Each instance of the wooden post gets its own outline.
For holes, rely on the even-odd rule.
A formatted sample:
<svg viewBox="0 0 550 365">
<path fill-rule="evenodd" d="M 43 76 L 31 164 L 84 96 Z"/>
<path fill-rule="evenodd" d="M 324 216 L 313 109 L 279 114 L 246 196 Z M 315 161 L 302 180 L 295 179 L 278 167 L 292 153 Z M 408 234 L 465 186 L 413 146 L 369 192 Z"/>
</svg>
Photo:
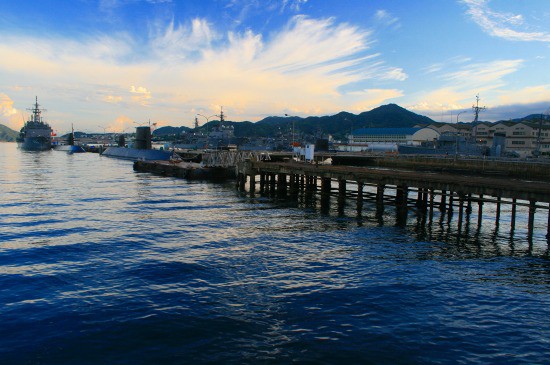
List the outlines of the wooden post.
<svg viewBox="0 0 550 365">
<path fill-rule="evenodd" d="M 459 194 L 459 209 L 458 230 L 460 233 L 461 229 L 463 218 L 464 198 L 464 194 L 460 193 Z"/>
<path fill-rule="evenodd" d="M 496 219 L 496 223 L 498 226 L 500 222 L 501 208 L 501 198 L 499 195 L 497 198 L 496 216 L 495 221 Z"/>
<path fill-rule="evenodd" d="M 422 188 L 418 188 L 417 191 L 417 195 L 416 202 L 415 204 L 417 208 L 420 208 L 422 204 L 423 198 L 423 190 Z"/>
<path fill-rule="evenodd" d="M 240 181 L 242 177 L 243 172 L 238 172 L 237 175 L 236 183 L 235 184 L 235 188 L 238 190 L 240 190 L 240 185 L 241 187 Z"/>
<path fill-rule="evenodd" d="M 286 174 L 282 173 L 281 173 L 279 174 L 278 175 L 278 179 L 277 188 L 279 197 L 281 197 L 286 196 L 287 190 L 287 178 Z"/>
<path fill-rule="evenodd" d="M 356 203 L 357 215 L 360 216 L 362 212 L 363 204 L 363 189 L 364 185 L 363 182 L 359 182 L 358 180 L 357 185 L 357 201 Z"/>
<path fill-rule="evenodd" d="M 240 185 L 240 189 L 241 191 L 245 191 L 245 187 L 247 178 L 246 174 L 241 174 Z"/>
<path fill-rule="evenodd" d="M 253 195 L 254 195 L 256 187 L 255 176 L 256 175 L 252 174 L 250 176 L 250 194 Z"/>
<path fill-rule="evenodd" d="M 408 188 L 405 184 L 400 186 L 397 186 L 396 191 L 396 211 L 397 215 L 396 224 L 398 226 L 404 226 L 406 225 L 408 209 Z"/>
<path fill-rule="evenodd" d="M 536 202 L 532 200 L 530 200 L 529 204 L 528 223 L 528 238 L 531 239 L 533 235 L 534 225 L 534 218 L 536 206 Z"/>
<path fill-rule="evenodd" d="M 377 184 L 376 203 L 378 205 L 379 205 L 383 206 L 384 202 L 384 195 L 385 185 L 383 184 Z"/>
<path fill-rule="evenodd" d="M 298 176 L 295 174 L 291 174 L 290 177 L 290 194 L 293 199 L 297 198 L 298 194 L 299 185 L 298 180 Z"/>
<path fill-rule="evenodd" d="M 323 214 L 327 214 L 329 210 L 330 204 L 331 180 L 332 182 L 331 178 L 321 178 L 321 211 Z"/>
<path fill-rule="evenodd" d="M 478 221 L 477 226 L 478 224 L 478 230 L 480 226 L 481 228 L 482 219 L 483 203 L 484 205 L 483 199 L 483 195 L 479 195 L 478 206 Z"/>
<path fill-rule="evenodd" d="M 342 213 L 344 209 L 346 196 L 346 189 L 347 181 L 343 179 L 339 179 L 338 182 L 338 210 L 341 214 Z"/>
<path fill-rule="evenodd" d="M 433 218 L 434 199 L 435 192 L 434 189 L 430 189 L 429 206 L 429 221 L 431 222 Z"/>
<path fill-rule="evenodd" d="M 442 190 L 441 193 L 441 197 L 439 207 L 440 211 L 445 211 L 446 205 L 446 197 L 447 193 L 446 190 Z"/>
<path fill-rule="evenodd" d="M 270 194 L 273 195 L 275 194 L 276 176 L 275 174 L 270 174 Z"/>
<path fill-rule="evenodd" d="M 260 194 L 264 194 L 265 190 L 265 173 L 260 173 Z"/>
<path fill-rule="evenodd" d="M 428 206 L 428 188 L 423 188 L 422 200 L 421 205 L 422 203 L 422 210 L 424 214 L 427 210 Z"/>
<path fill-rule="evenodd" d="M 512 234 L 515 230 L 516 212 L 517 207 L 516 206 L 517 199 L 515 198 L 514 197 L 512 202 L 511 219 L 511 224 L 510 222 L 511 227 L 510 228 Z"/>
</svg>

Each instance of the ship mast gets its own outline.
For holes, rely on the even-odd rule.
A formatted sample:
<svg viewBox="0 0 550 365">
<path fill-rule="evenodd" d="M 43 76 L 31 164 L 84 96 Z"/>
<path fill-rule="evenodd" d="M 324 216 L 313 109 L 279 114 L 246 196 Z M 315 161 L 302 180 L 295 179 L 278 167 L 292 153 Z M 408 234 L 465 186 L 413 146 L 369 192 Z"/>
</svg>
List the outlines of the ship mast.
<svg viewBox="0 0 550 365">
<path fill-rule="evenodd" d="M 474 120 L 473 122 L 474 124 L 478 122 L 478 119 L 480 111 L 486 110 L 486 107 L 479 107 L 479 102 L 480 98 L 478 93 L 476 96 L 476 105 L 473 105 L 472 107 L 474 111 Z"/>
<path fill-rule="evenodd" d="M 224 122 L 223 106 L 221 106 L 220 119 L 220 126 L 221 128 Z"/>
<path fill-rule="evenodd" d="M 35 96 L 35 103 L 33 108 L 31 109 L 27 108 L 27 110 L 32 112 L 33 113 L 32 120 L 30 121 L 37 122 L 42 122 L 41 114 L 44 109 L 40 109 L 39 106 L 37 99 L 37 96 Z"/>
</svg>

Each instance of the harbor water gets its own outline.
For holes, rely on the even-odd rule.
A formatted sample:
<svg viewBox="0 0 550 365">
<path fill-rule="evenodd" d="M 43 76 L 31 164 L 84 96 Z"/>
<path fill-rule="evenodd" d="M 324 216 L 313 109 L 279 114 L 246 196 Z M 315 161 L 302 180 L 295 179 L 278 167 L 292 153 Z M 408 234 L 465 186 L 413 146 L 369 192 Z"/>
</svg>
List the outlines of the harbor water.
<svg viewBox="0 0 550 365">
<path fill-rule="evenodd" d="M 547 214 L 537 214 L 533 239 L 527 239 L 527 215 L 521 208 L 512 234 L 505 220 L 496 225 L 489 203 L 484 208 L 483 226 L 479 227 L 475 216 L 459 231 L 455 220 L 436 212 L 428 223 L 411 211 L 405 226 L 396 226 L 392 206 L 376 217 L 374 206 L 366 202 L 362 217 L 356 217 L 353 200 L 342 214 L 335 209 L 322 213 L 315 201 L 293 203 L 237 192 L 233 182 L 215 183 L 189 181 L 133 172 L 132 163 L 88 153 L 71 155 L 61 151 L 25 152 L 12 143 L 0 143 L 0 364 L 171 364 L 194 363 L 254 364 L 305 363 L 316 364 L 550 364 L 550 260 L 546 234 Z"/>
</svg>

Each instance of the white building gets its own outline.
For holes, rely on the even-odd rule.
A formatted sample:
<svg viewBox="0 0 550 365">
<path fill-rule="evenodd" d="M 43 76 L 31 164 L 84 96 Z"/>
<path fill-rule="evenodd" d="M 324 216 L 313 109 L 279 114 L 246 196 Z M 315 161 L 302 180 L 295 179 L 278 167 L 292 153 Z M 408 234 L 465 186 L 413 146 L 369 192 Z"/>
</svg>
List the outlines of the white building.
<svg viewBox="0 0 550 365">
<path fill-rule="evenodd" d="M 397 145 L 419 146 L 437 141 L 441 133 L 431 128 L 420 128 L 363 128 L 355 130 L 348 137 L 348 145 L 344 147 L 349 151 L 353 152 L 368 151 L 397 151 Z"/>
</svg>

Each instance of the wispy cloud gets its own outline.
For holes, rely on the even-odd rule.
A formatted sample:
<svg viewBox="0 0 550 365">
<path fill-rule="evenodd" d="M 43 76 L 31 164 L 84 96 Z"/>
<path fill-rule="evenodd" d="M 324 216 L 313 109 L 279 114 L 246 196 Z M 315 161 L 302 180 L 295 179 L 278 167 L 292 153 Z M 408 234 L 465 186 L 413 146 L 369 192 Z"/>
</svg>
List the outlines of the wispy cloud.
<svg viewBox="0 0 550 365">
<path fill-rule="evenodd" d="M 442 83 L 441 87 L 427 93 L 415 95 L 417 101 L 412 105 L 408 105 L 410 109 L 430 115 L 438 114 L 442 111 L 448 111 L 464 109 L 468 109 L 476 94 L 481 93 L 493 103 L 499 103 L 498 95 L 514 94 L 506 82 L 506 76 L 512 75 L 520 69 L 525 62 L 520 59 L 514 60 L 498 60 L 485 63 L 476 63 L 460 65 L 455 65 L 456 70 L 444 72 L 433 69 L 434 77 L 438 78 Z M 533 90 L 517 91 L 517 95 L 522 94 L 522 100 L 533 99 Z M 550 96 L 547 92 L 544 96 L 548 101 Z"/>
<path fill-rule="evenodd" d="M 523 15 L 494 11 L 489 6 L 489 0 L 461 0 L 468 8 L 467 12 L 472 18 L 484 31 L 493 36 L 513 41 L 533 41 L 550 42 L 550 33 L 541 31 L 534 32 L 523 29 L 528 27 L 524 19 Z"/>
<path fill-rule="evenodd" d="M 309 1 L 307 0 L 282 0 L 282 9 L 289 8 L 293 11 L 300 11 L 302 5 L 306 4 Z"/>
<path fill-rule="evenodd" d="M 396 29 L 400 27 L 401 25 L 398 18 L 394 16 L 387 11 L 382 9 L 375 11 L 375 19 L 378 24 L 383 26 L 386 27 L 390 27 Z"/>
<path fill-rule="evenodd" d="M 386 64 L 379 53 L 369 53 L 374 40 L 370 31 L 344 23 L 337 23 L 333 18 L 315 19 L 304 16 L 294 16 L 284 28 L 266 38 L 252 31 L 222 33 L 206 20 L 197 18 L 186 24 L 158 23 L 150 25 L 149 39 L 144 43 L 127 33 L 110 35 L 91 35 L 86 39 L 75 40 L 58 38 L 41 39 L 22 36 L 5 38 L 0 46 L 0 74 L 9 76 L 13 84 L 34 84 L 33 93 L 40 89 L 56 90 L 56 94 L 79 100 L 82 108 L 90 109 L 92 104 L 104 105 L 97 112 L 114 113 L 136 119 L 145 112 L 168 120 L 175 115 L 185 118 L 173 122 L 191 124 L 196 110 L 218 111 L 221 104 L 228 113 L 243 113 L 233 120 L 254 120 L 264 115 L 283 111 L 329 113 L 365 105 L 382 102 L 401 94 L 392 87 L 386 91 L 379 88 L 363 91 L 351 98 L 341 90 L 343 86 L 367 80 L 385 80 L 402 81 L 408 77 L 403 69 Z"/>
<path fill-rule="evenodd" d="M 427 74 L 431 74 L 440 72 L 446 69 L 455 68 L 459 65 L 464 64 L 472 60 L 468 57 L 456 56 L 442 62 L 438 62 L 427 66 L 422 70 Z"/>
</svg>

